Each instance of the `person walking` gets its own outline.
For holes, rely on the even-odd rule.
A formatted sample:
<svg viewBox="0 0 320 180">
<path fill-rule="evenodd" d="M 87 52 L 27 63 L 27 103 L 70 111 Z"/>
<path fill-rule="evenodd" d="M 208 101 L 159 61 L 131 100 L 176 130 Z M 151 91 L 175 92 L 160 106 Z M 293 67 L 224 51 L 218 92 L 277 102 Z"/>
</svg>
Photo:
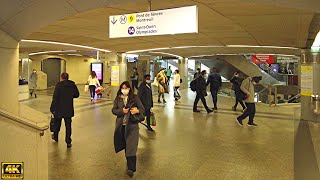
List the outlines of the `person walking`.
<svg viewBox="0 0 320 180">
<path fill-rule="evenodd" d="M 170 67 L 169 65 L 168 70 L 166 70 L 167 82 L 167 86 L 169 86 L 170 80 L 172 74 L 171 65 Z"/>
<path fill-rule="evenodd" d="M 180 92 L 179 94 L 179 90 L 181 82 L 181 78 L 179 72 L 179 70 L 175 70 L 174 75 L 175 73 L 174 78 L 174 97 L 177 102 L 181 97 Z"/>
<path fill-rule="evenodd" d="M 241 85 L 241 81 L 240 72 L 235 72 L 233 76 L 230 81 L 232 84 L 232 89 L 234 90 L 235 94 L 235 103 L 233 107 L 232 108 L 235 112 L 238 104 L 239 102 L 242 107 L 243 111 L 243 113 L 246 108 L 246 106 L 244 104 L 242 98 L 241 100 L 241 96 L 242 92 L 240 87 Z"/>
<path fill-rule="evenodd" d="M 242 91 L 246 94 L 246 99 L 244 100 L 247 108 L 246 109 L 242 115 L 236 118 L 236 122 L 240 125 L 238 126 L 243 126 L 243 125 L 242 121 L 247 117 L 249 116 L 249 121 L 247 125 L 250 126 L 257 127 L 257 124 L 254 123 L 254 119 L 256 111 L 254 97 L 254 85 L 258 83 L 262 78 L 261 76 L 257 76 L 255 77 L 249 77 L 242 82 L 240 87 Z"/>
<path fill-rule="evenodd" d="M 152 89 L 150 78 L 151 76 L 148 74 L 144 76 L 144 80 L 140 85 L 138 91 L 138 96 L 143 105 L 145 110 L 145 114 L 147 121 L 147 127 L 148 131 L 154 131 L 151 127 L 150 122 L 151 114 L 151 110 L 153 106 L 153 102 Z"/>
<path fill-rule="evenodd" d="M 218 109 L 217 105 L 218 97 L 218 92 L 221 86 L 222 86 L 222 82 L 220 74 L 218 74 L 217 69 L 213 67 L 212 70 L 213 71 L 209 74 L 208 79 L 206 85 L 207 87 L 210 83 L 210 89 L 213 101 L 214 107 L 213 109 L 216 113 Z"/>
<path fill-rule="evenodd" d="M 206 95 L 207 97 L 206 86 L 206 82 L 204 77 L 206 73 L 206 70 L 203 70 L 198 78 L 197 77 L 196 84 L 196 98 L 194 102 L 193 108 L 193 112 L 201 112 L 197 109 L 197 105 L 200 99 L 201 99 L 202 102 L 204 106 L 207 111 L 207 113 L 210 113 L 214 111 L 210 109 L 209 109 L 206 102 L 205 97 Z"/>
<path fill-rule="evenodd" d="M 117 116 L 115 125 L 114 138 L 114 144 L 115 152 L 117 153 L 125 149 L 125 154 L 127 162 L 127 173 L 131 178 L 136 170 L 136 156 L 138 144 L 139 136 L 139 126 L 138 123 L 140 122 L 133 118 L 133 116 L 142 116 L 142 119 L 144 119 L 144 107 L 137 95 L 134 94 L 129 82 L 125 80 L 120 86 L 120 88 L 117 93 L 117 97 L 115 98 L 112 110 L 112 113 Z"/>
<path fill-rule="evenodd" d="M 30 94 L 31 98 L 34 93 L 35 98 L 37 98 L 36 90 L 37 86 L 37 82 L 38 78 L 37 72 L 34 68 L 33 71 L 30 75 L 29 80 Z"/>
<path fill-rule="evenodd" d="M 197 68 L 195 75 L 194 73 L 194 78 L 192 79 L 195 79 L 199 77 L 201 73 L 201 72 L 200 68 Z"/>
<path fill-rule="evenodd" d="M 135 87 L 138 91 L 138 80 L 139 74 L 138 76 L 137 68 L 134 68 L 133 71 L 133 75 L 131 77 L 133 92 L 135 89 Z"/>
<path fill-rule="evenodd" d="M 74 98 L 78 98 L 79 96 L 79 92 L 77 87 L 74 82 L 69 80 L 69 76 L 68 73 L 62 73 L 61 76 L 61 81 L 56 85 L 53 96 L 52 102 L 50 108 L 50 112 L 53 114 L 54 118 L 54 131 L 52 137 L 54 141 L 58 142 L 59 130 L 60 132 L 62 118 L 64 119 L 65 123 L 66 130 L 65 141 L 67 144 L 67 148 L 71 148 L 72 144 L 71 145 L 72 139 L 71 140 L 72 127 L 71 129 L 72 118 L 74 115 L 74 101 L 73 103 Z"/>
<path fill-rule="evenodd" d="M 94 72 L 93 70 L 89 76 L 88 81 L 90 93 L 91 99 L 92 102 L 95 97 L 95 93 L 96 95 L 95 91 L 97 87 L 100 87 L 100 83 L 98 79 L 97 78 L 95 70 Z"/>
<path fill-rule="evenodd" d="M 157 74 L 156 79 L 158 82 L 158 103 L 161 103 L 161 100 L 160 99 L 162 95 L 163 103 L 166 103 L 166 101 L 164 97 L 164 93 L 167 92 L 168 92 L 167 79 L 165 72 L 164 74 L 165 68 L 161 68 L 159 73 Z"/>
</svg>

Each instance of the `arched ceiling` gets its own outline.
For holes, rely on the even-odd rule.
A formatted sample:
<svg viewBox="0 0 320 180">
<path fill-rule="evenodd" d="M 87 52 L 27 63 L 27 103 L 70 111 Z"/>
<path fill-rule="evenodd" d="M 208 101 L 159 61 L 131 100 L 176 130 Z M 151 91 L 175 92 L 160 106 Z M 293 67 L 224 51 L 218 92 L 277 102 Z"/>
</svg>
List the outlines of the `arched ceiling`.
<svg viewBox="0 0 320 180">
<path fill-rule="evenodd" d="M 265 46 L 279 46 L 304 48 L 310 36 L 309 29 L 316 13 L 320 11 L 320 0 L 262 0 L 258 2 L 250 0 L 152 0 L 152 10 L 194 5 L 198 5 L 199 15 L 199 33 L 162 36 L 108 39 L 108 16 L 113 15 L 147 11 L 149 7 L 147 0 L 139 1 L 125 0 L 121 1 L 93 0 L 88 1 L 82 0 L 62 0 L 58 1 L 42 0 L 4 0 L 1 7 L 0 16 L 1 29 L 17 39 L 30 39 L 54 41 L 87 45 L 119 52 L 124 52 L 136 50 L 168 47 L 187 46 L 215 46 L 238 45 Z M 224 47 L 218 48 L 211 47 L 205 48 L 200 48 L 172 49 L 165 49 L 160 52 L 171 53 L 186 57 L 195 55 L 226 53 L 232 52 L 236 53 L 265 52 L 297 54 L 296 50 L 281 49 L 245 48 L 228 48 Z M 39 51 L 50 48 L 35 44 L 20 43 L 21 51 L 32 52 Z M 53 47 L 60 49 L 65 47 Z"/>
</svg>

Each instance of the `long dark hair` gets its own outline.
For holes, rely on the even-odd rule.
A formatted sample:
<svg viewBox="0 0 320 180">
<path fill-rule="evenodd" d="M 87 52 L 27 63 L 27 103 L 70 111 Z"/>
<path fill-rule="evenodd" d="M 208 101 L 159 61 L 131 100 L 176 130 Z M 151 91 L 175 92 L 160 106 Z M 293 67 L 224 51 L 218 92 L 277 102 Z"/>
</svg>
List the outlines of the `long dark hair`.
<svg viewBox="0 0 320 180">
<path fill-rule="evenodd" d="M 96 76 L 96 72 L 94 71 L 91 72 L 91 77 L 94 78 L 98 77 Z"/>
<path fill-rule="evenodd" d="M 133 89 L 131 87 L 130 83 L 127 81 L 123 81 L 125 82 L 122 82 L 117 93 L 117 97 L 121 97 L 121 95 L 123 95 L 121 91 L 121 89 L 124 85 L 128 88 L 130 88 L 129 93 L 128 95 L 129 99 L 133 98 L 134 94 Z"/>
</svg>

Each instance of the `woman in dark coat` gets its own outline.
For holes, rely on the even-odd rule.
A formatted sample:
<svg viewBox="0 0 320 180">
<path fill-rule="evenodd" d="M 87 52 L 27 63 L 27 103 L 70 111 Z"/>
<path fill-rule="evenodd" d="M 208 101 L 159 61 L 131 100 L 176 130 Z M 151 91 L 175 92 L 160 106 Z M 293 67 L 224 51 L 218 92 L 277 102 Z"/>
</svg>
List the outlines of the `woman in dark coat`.
<svg viewBox="0 0 320 180">
<path fill-rule="evenodd" d="M 132 118 L 134 114 L 144 117 L 144 107 L 140 100 L 139 100 L 138 96 L 134 95 L 133 90 L 130 85 L 130 84 L 127 80 L 120 85 L 120 88 L 114 101 L 114 104 L 112 109 L 112 113 L 117 116 L 116 121 L 116 125 L 114 135 L 114 144 L 115 152 L 117 153 L 125 149 L 125 154 L 127 161 L 128 174 L 131 178 L 136 170 L 136 154 L 138 145 L 139 135 L 139 126 L 138 123 L 140 122 Z"/>
<path fill-rule="evenodd" d="M 239 102 L 242 107 L 243 111 L 247 108 L 246 107 L 243 102 L 241 98 L 242 94 L 242 92 L 240 88 L 241 84 L 242 80 L 241 82 L 240 74 L 239 72 L 235 72 L 235 73 L 230 81 L 233 85 L 233 88 L 232 88 L 235 92 L 235 104 L 232 108 L 235 112 L 238 104 Z"/>
</svg>

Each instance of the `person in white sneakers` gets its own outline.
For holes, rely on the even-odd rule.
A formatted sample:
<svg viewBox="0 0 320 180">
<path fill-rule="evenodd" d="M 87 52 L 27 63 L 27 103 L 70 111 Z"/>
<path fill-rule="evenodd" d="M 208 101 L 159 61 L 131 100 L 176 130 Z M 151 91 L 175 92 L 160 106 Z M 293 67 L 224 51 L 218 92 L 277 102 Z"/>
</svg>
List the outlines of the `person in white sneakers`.
<svg viewBox="0 0 320 180">
<path fill-rule="evenodd" d="M 92 102 L 95 97 L 95 91 L 96 87 L 100 87 L 100 83 L 98 79 L 97 78 L 95 71 L 92 71 L 91 74 L 88 79 L 89 91 L 90 89 L 90 92 L 91 100 Z"/>
<path fill-rule="evenodd" d="M 179 70 L 175 70 L 174 73 L 175 74 L 174 77 L 174 97 L 177 102 L 181 97 L 181 96 L 178 90 L 179 90 L 181 83 L 181 78 L 179 72 Z"/>
</svg>

